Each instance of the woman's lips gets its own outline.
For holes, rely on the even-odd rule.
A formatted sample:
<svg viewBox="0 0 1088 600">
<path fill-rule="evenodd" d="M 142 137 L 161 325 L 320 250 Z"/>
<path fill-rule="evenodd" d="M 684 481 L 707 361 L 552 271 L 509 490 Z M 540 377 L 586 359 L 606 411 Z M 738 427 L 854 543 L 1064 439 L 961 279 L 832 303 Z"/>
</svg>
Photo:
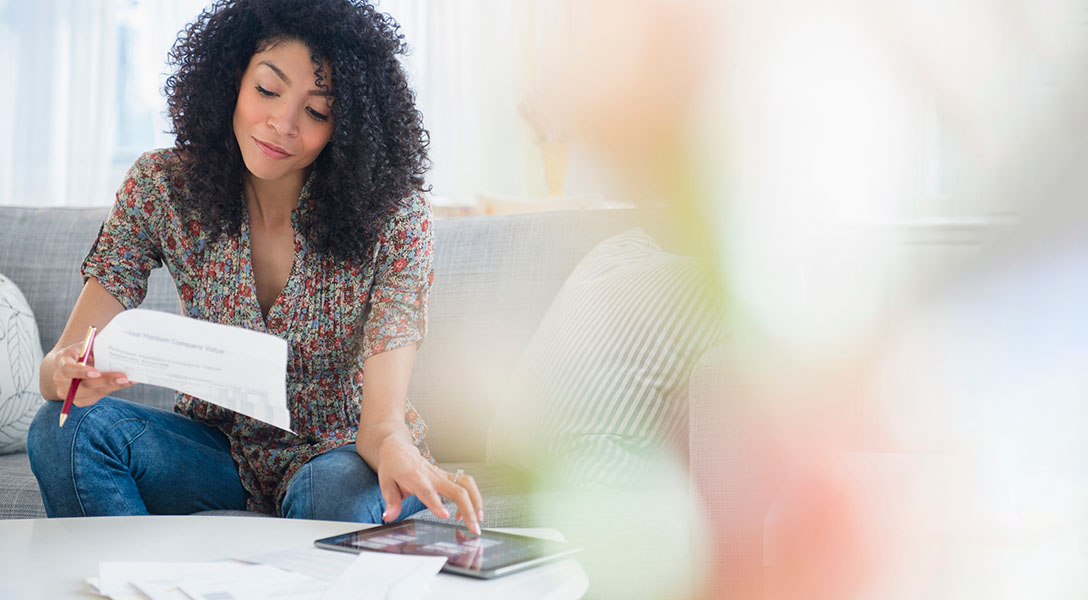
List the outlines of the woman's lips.
<svg viewBox="0 0 1088 600">
<path fill-rule="evenodd" d="M 261 141 L 256 138 L 253 138 L 257 145 L 264 154 L 274 159 L 283 159 L 292 156 L 291 154 L 278 147 Z"/>
</svg>

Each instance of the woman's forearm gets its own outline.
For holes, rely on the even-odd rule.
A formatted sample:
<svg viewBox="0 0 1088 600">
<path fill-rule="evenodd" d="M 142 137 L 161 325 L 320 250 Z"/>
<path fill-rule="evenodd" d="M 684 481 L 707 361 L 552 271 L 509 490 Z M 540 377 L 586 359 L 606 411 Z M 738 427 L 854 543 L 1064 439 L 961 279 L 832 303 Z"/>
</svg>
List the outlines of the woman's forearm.
<svg viewBox="0 0 1088 600">
<path fill-rule="evenodd" d="M 415 449 L 409 430 L 405 422 L 405 407 L 408 385 L 416 351 L 414 345 L 385 352 L 372 356 L 365 361 L 362 404 L 356 443 L 357 452 L 373 468 L 377 470 L 383 448 L 400 450 Z"/>
<path fill-rule="evenodd" d="M 47 400 L 54 401 L 62 399 L 58 396 L 54 382 L 54 373 L 56 361 L 55 355 L 58 350 L 54 349 L 45 355 L 41 363 L 39 385 L 41 395 Z"/>
<path fill-rule="evenodd" d="M 41 394 L 48 400 L 60 400 L 57 389 L 57 382 L 55 376 L 58 355 L 71 345 L 81 343 L 85 336 L 88 326 L 92 325 L 101 330 L 118 314 L 124 310 L 123 305 L 115 298 L 94 278 L 88 278 L 75 304 L 64 329 L 54 348 L 45 355 L 41 364 L 39 385 Z"/>
</svg>

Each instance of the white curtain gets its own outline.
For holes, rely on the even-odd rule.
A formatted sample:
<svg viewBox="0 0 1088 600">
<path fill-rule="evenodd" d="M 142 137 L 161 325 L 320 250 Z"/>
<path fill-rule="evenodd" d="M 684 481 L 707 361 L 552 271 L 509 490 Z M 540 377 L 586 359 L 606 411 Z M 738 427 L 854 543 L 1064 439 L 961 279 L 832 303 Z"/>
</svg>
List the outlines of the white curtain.
<svg viewBox="0 0 1088 600">
<path fill-rule="evenodd" d="M 116 11 L 112 5 L 78 1 L 30 2 L 7 0 L 4 7 L 3 44 L 3 72 L 11 78 L 11 85 L 0 91 L 0 106 L 6 121 L 0 145 L 0 197 L 5 204 L 49 205 L 86 203 L 84 191 L 99 190 L 105 185 L 110 157 L 102 149 L 114 146 L 116 112 L 107 105 L 112 94 L 103 92 L 116 86 L 117 39 L 114 35 Z"/>
<path fill-rule="evenodd" d="M 542 195 L 545 188 L 540 154 L 531 132 L 518 113 L 518 105 L 535 82 L 535 66 L 540 52 L 541 28 L 554 33 L 557 16 L 564 14 L 568 0 L 384 0 L 377 5 L 398 20 L 412 51 L 404 62 L 431 137 L 432 170 L 428 178 L 436 195 L 458 201 L 473 200 L 479 192 L 518 196 Z"/>
<path fill-rule="evenodd" d="M 43 1 L 1 0 L 0 66 L 12 83 L 0 91 L 0 203 L 31 206 L 109 204 L 125 170 L 141 151 L 171 144 L 160 90 L 166 74 L 165 55 L 181 26 L 204 6 L 203 0 L 173 0 L 169 2 L 145 2 L 130 0 L 51 0 Z"/>
</svg>

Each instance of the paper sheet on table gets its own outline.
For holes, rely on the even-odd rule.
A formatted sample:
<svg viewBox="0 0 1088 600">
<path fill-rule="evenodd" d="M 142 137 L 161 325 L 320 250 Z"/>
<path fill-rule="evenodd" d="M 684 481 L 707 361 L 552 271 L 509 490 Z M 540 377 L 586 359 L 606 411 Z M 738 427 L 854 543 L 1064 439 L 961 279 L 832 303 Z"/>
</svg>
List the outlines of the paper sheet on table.
<svg viewBox="0 0 1088 600">
<path fill-rule="evenodd" d="M 357 558 L 356 554 L 341 552 L 334 552 L 317 548 L 312 546 L 252 554 L 235 557 L 235 560 L 251 563 L 268 565 L 291 571 L 331 583 L 341 576 Z"/>
<path fill-rule="evenodd" d="M 325 593 L 321 600 L 417 600 L 423 597 L 437 574 L 447 561 L 445 557 L 391 554 L 376 552 L 362 552 L 341 576 L 332 585 Z"/>
<path fill-rule="evenodd" d="M 231 561 L 219 562 L 135 562 L 113 561 L 99 563 L 98 589 L 101 594 L 116 599 L 134 597 L 156 600 L 187 600 L 187 598 L 177 587 L 178 581 L 215 577 L 249 565 Z"/>
<path fill-rule="evenodd" d="M 288 347 L 285 340 L 268 334 L 150 310 L 132 309 L 118 314 L 96 337 L 93 349 L 96 369 L 103 371 L 121 371 L 132 381 L 170 388 L 290 431 L 290 414 L 286 405 L 286 366 Z"/>
<path fill-rule="evenodd" d="M 236 560 L 266 564 L 333 583 L 322 596 L 322 600 L 358 599 L 416 600 L 423 597 L 431 583 L 446 561 L 445 557 L 388 554 L 373 552 L 363 552 L 357 555 L 320 549 L 311 547 L 271 552 L 240 557 Z"/>
<path fill-rule="evenodd" d="M 296 573 L 265 565 L 240 565 L 239 570 L 216 577 L 211 577 L 179 582 L 178 588 L 193 600 L 320 600 L 329 586 L 328 582 L 321 581 Z"/>
<path fill-rule="evenodd" d="M 319 600 L 330 585 L 328 581 L 323 581 L 267 565 L 259 565 L 229 560 L 200 563 L 140 562 L 100 562 L 99 592 L 111 598 L 146 598 L 152 600 L 185 600 L 209 598 L 231 598 L 235 600 L 281 598 Z"/>
</svg>

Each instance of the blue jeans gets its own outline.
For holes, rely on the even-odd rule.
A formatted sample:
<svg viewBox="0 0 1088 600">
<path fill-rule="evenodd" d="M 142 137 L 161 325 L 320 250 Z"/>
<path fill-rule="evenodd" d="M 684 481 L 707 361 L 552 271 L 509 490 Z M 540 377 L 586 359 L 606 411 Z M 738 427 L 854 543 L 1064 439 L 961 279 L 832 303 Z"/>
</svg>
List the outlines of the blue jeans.
<svg viewBox="0 0 1088 600">
<path fill-rule="evenodd" d="M 281 511 L 284 517 L 293 518 L 359 522 L 380 524 L 386 506 L 381 494 L 377 475 L 357 453 L 355 443 L 325 451 L 301 466 L 290 481 L 281 505 Z M 423 504 L 413 495 L 403 500 L 400 513 L 395 520 L 399 521 L 423 509 Z"/>
<path fill-rule="evenodd" d="M 73 407 L 64 428 L 57 427 L 62 402 L 45 402 L 30 426 L 27 447 L 33 472 L 39 483 L 47 514 L 51 517 L 159 514 L 187 514 L 209 510 L 245 510 L 248 495 L 242 486 L 227 437 L 217 429 L 174 413 L 107 396 L 89 407 Z M 285 517 L 379 523 L 385 506 L 374 473 L 350 445 L 323 453 L 309 461 L 291 478 L 281 509 Z M 401 518 L 424 508 L 414 495 L 404 501 Z"/>
</svg>

